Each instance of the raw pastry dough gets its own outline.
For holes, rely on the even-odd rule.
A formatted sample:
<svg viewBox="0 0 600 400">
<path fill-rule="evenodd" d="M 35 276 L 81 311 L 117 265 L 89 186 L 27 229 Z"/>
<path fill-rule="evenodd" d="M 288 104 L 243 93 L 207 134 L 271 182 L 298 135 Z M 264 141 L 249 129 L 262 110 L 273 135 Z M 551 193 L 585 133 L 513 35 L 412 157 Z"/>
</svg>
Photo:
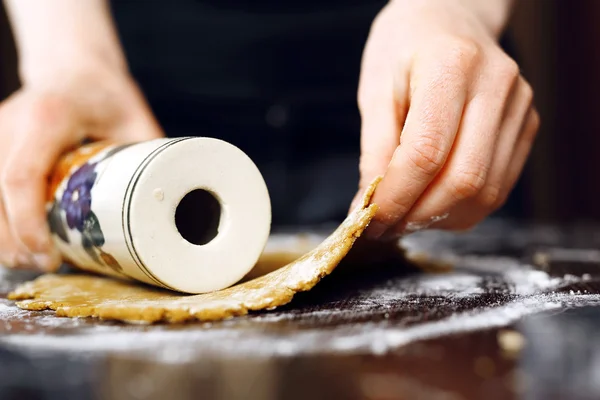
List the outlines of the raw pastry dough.
<svg viewBox="0 0 600 400">
<path fill-rule="evenodd" d="M 57 316 L 78 317 L 94 317 L 128 322 L 145 323 L 164 321 L 173 323 L 194 320 L 211 321 L 247 314 L 249 310 L 272 309 L 290 302 L 295 293 L 310 290 L 325 276 L 331 273 L 338 264 L 347 254 L 356 240 L 367 226 L 377 210 L 377 206 L 369 203 L 379 179 L 366 190 L 361 205 L 354 210 L 336 230 L 317 247 L 295 261 L 266 275 L 217 292 L 197 295 L 185 295 L 104 277 L 88 275 L 46 275 L 22 285 L 9 295 L 9 299 L 18 300 L 17 307 L 29 310 L 55 309 Z"/>
</svg>

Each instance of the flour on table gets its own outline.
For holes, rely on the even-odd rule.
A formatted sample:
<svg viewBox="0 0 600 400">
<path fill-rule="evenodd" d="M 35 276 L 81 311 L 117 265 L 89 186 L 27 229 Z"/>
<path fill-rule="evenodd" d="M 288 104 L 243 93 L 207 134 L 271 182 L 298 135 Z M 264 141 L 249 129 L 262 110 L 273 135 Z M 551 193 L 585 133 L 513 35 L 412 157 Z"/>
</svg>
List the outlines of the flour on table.
<svg viewBox="0 0 600 400">
<path fill-rule="evenodd" d="M 36 351 L 61 351 L 78 353 L 99 352 L 131 353 L 163 361 L 184 362 L 202 354 L 207 355 L 216 353 L 235 356 L 253 355 L 258 356 L 284 356 L 335 351 L 345 353 L 353 353 L 367 351 L 380 354 L 417 341 L 463 332 L 506 326 L 525 316 L 541 312 L 588 305 L 600 305 L 600 295 L 549 294 L 532 296 L 495 307 L 486 308 L 473 312 L 459 313 L 438 321 L 423 323 L 407 327 L 390 326 L 384 323 L 372 323 L 354 324 L 335 328 L 334 335 L 317 330 L 301 330 L 285 335 L 268 332 L 269 324 L 291 316 L 269 315 L 253 319 L 256 331 L 228 329 L 227 323 L 222 326 L 197 326 L 179 330 L 171 330 L 164 327 L 156 327 L 141 329 L 124 329 L 118 326 L 92 326 L 79 331 L 76 335 L 19 334 L 0 337 L 0 343 Z M 36 322 L 55 324 L 46 317 L 37 317 Z M 0 307 L 0 318 L 5 318 L 8 309 Z M 303 317 L 312 317 L 311 313 L 305 313 Z M 335 315 L 336 309 L 329 313 Z M 58 321 L 63 319 L 53 318 Z"/>
<path fill-rule="evenodd" d="M 208 356 L 212 354 L 239 356 L 249 355 L 269 357 L 331 352 L 354 353 L 369 352 L 381 354 L 415 342 L 463 332 L 507 326 L 526 316 L 538 313 L 592 305 L 600 305 L 600 295 L 577 292 L 555 292 L 574 283 L 590 281 L 591 277 L 554 277 L 511 259 L 490 257 L 456 256 L 455 272 L 442 275 L 418 275 L 400 276 L 366 289 L 357 290 L 349 308 L 334 304 L 318 310 L 287 310 L 247 316 L 216 323 L 195 324 L 176 329 L 165 326 L 131 326 L 113 325 L 81 319 L 53 318 L 48 311 L 41 314 L 18 310 L 7 301 L 0 303 L 0 320 L 32 325 L 31 333 L 9 334 L 11 329 L 4 329 L 5 335 L 0 337 L 0 343 L 33 351 L 59 351 L 91 354 L 109 352 L 133 354 L 139 357 L 147 357 L 164 362 L 183 363 L 200 356 Z M 427 309 L 434 298 L 436 307 L 445 308 L 447 315 L 430 322 L 408 317 L 398 320 L 387 318 L 391 313 L 408 309 Z M 472 299 L 489 292 L 489 288 L 496 288 L 505 300 L 467 311 L 459 311 L 455 304 Z M 307 323 L 317 318 L 321 321 L 345 319 L 349 321 L 324 330 L 311 328 Z M 60 336 L 34 332 L 40 326 L 50 326 L 61 330 Z M 302 329 L 280 330 L 282 324 L 304 324 Z M 370 318 L 372 322 L 352 322 L 353 318 Z M 376 321 L 375 316 L 383 317 Z"/>
<path fill-rule="evenodd" d="M 250 355 L 265 357 L 331 352 L 354 353 L 372 352 L 381 354 L 421 340 L 433 339 L 457 333 L 507 326 L 529 315 L 600 304 L 600 295 L 586 293 L 584 289 L 564 292 L 570 285 L 589 282 L 599 278 L 585 274 L 579 277 L 569 275 L 555 277 L 515 259 L 472 254 L 496 251 L 497 241 L 478 233 L 459 235 L 437 232 L 425 232 L 409 236 L 403 242 L 409 252 L 426 253 L 432 260 L 441 260 L 454 264 L 454 270 L 446 274 L 431 274 L 401 275 L 370 287 L 358 288 L 350 296 L 351 306 L 334 302 L 316 310 L 299 308 L 255 314 L 215 323 L 198 323 L 182 327 L 152 326 L 126 326 L 82 319 L 56 318 L 51 311 L 35 312 L 20 310 L 7 300 L 0 300 L 0 343 L 36 353 L 57 351 L 78 354 L 122 353 L 173 363 L 182 363 L 211 354 L 239 356 Z M 559 243 L 563 234 L 556 230 L 541 229 L 533 235 L 517 230 L 504 240 L 510 246 L 524 246 L 533 236 L 546 243 Z M 309 235 L 302 238 L 281 236 L 278 243 L 272 242 L 273 247 L 305 245 L 310 247 L 320 243 L 322 236 Z M 431 306 L 440 309 L 444 314 L 435 320 L 425 321 L 417 317 L 392 318 L 393 312 L 431 310 Z M 7 292 L 26 279 L 20 273 L 0 270 L 0 291 Z M 491 293 L 497 293 L 500 300 L 488 303 L 473 310 L 463 311 L 457 304 L 468 303 Z M 311 327 L 310 320 L 346 320 L 324 330 Z M 583 260 L 587 260 L 596 253 L 577 250 Z M 551 254 L 556 257 L 568 253 L 562 250 Z M 292 327 L 282 332 L 281 325 Z"/>
</svg>

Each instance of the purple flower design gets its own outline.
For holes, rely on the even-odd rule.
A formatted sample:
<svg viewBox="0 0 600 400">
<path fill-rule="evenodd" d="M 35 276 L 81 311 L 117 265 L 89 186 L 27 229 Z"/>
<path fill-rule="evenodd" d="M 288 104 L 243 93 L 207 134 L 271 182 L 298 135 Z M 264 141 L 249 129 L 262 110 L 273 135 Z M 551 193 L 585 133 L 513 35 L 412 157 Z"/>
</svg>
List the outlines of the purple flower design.
<svg viewBox="0 0 600 400">
<path fill-rule="evenodd" d="M 83 232 L 86 219 L 90 213 L 91 209 L 91 191 L 97 176 L 95 169 L 97 163 L 91 164 L 86 163 L 82 166 L 74 173 L 70 177 L 65 190 L 61 198 L 60 207 L 65 211 L 67 224 L 70 229 L 76 229 L 81 232 Z"/>
</svg>

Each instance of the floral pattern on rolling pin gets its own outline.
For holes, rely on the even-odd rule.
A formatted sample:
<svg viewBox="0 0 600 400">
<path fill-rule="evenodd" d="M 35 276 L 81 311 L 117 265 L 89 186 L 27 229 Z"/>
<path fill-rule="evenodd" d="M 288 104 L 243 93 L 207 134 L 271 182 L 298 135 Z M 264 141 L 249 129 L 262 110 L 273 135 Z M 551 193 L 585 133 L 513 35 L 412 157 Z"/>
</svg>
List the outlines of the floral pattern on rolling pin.
<svg viewBox="0 0 600 400">
<path fill-rule="evenodd" d="M 91 211 L 91 191 L 97 176 L 95 169 L 97 163 L 85 164 L 75 171 L 69 178 L 67 184 L 60 201 L 60 207 L 65 211 L 67 224 L 70 229 L 76 229 L 80 232 L 83 232 L 85 222 Z"/>
<path fill-rule="evenodd" d="M 71 243 L 69 232 L 78 232 L 81 239 L 81 245 L 83 249 L 95 263 L 101 266 L 110 268 L 118 273 L 122 273 L 122 268 L 114 257 L 102 250 L 105 243 L 105 238 L 98 218 L 93 211 L 92 190 L 98 178 L 97 168 L 98 164 L 129 145 L 116 146 L 111 148 L 97 160 L 91 162 L 92 158 L 102 152 L 103 148 L 97 144 L 87 147 L 85 146 L 64 158 L 57 168 L 56 173 L 60 176 L 54 176 L 51 182 L 53 188 L 52 199 L 48 213 L 48 220 L 51 232 L 58 236 L 65 243 Z M 60 183 L 66 180 L 62 194 L 59 194 Z M 71 174 L 67 173 L 74 167 L 75 169 Z"/>
</svg>

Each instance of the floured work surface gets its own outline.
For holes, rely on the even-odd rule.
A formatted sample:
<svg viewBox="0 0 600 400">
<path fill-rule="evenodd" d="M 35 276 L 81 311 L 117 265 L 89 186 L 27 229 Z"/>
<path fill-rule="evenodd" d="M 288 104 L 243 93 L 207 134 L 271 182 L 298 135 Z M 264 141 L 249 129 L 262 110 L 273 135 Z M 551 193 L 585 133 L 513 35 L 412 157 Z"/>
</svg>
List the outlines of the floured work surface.
<svg viewBox="0 0 600 400">
<path fill-rule="evenodd" d="M 330 274 L 348 253 L 356 240 L 367 226 L 377 210 L 377 206 L 369 203 L 376 186 L 376 181 L 365 192 L 362 204 L 352 211 L 341 225 L 317 247 L 294 261 L 270 273 L 223 290 L 199 295 L 183 295 L 141 285 L 93 275 L 47 275 L 18 287 L 9 297 L 18 301 L 16 306 L 29 310 L 55 309 L 57 316 L 72 317 L 97 317 L 102 319 L 138 323 L 150 323 L 162 321 L 177 323 L 190 320 L 213 321 L 246 314 L 250 310 L 273 309 L 288 303 L 296 293 L 310 290 L 325 276 Z"/>
<path fill-rule="evenodd" d="M 479 398 L 572 398 L 585 399 L 600 398 L 595 364 L 600 354 L 600 346 L 594 338 L 600 330 L 598 307 L 600 297 L 600 227 L 587 229 L 546 227 L 526 228 L 492 221 L 473 232 L 458 235 L 435 232 L 418 233 L 403 241 L 409 253 L 455 265 L 446 274 L 422 274 L 396 264 L 377 266 L 366 262 L 361 269 L 339 268 L 310 291 L 297 294 L 292 302 L 275 310 L 211 323 L 139 326 L 89 319 L 56 318 L 53 311 L 32 312 L 16 308 L 13 302 L 0 298 L 0 399 L 5 388 L 21 385 L 42 394 L 52 393 L 58 398 L 86 399 L 86 393 L 109 391 L 104 398 L 197 398 L 200 392 L 207 398 L 221 399 L 254 398 L 318 399 L 399 398 L 392 394 L 404 393 L 406 398 L 474 399 Z M 0 270 L 0 296 L 4 296 L 18 285 L 32 278 L 30 273 Z M 294 247 L 299 240 L 292 235 L 277 238 L 271 249 Z M 311 245 L 321 243 L 321 235 L 309 235 L 302 239 Z M 119 388 L 127 388 L 129 396 L 117 396 Z"/>
</svg>

